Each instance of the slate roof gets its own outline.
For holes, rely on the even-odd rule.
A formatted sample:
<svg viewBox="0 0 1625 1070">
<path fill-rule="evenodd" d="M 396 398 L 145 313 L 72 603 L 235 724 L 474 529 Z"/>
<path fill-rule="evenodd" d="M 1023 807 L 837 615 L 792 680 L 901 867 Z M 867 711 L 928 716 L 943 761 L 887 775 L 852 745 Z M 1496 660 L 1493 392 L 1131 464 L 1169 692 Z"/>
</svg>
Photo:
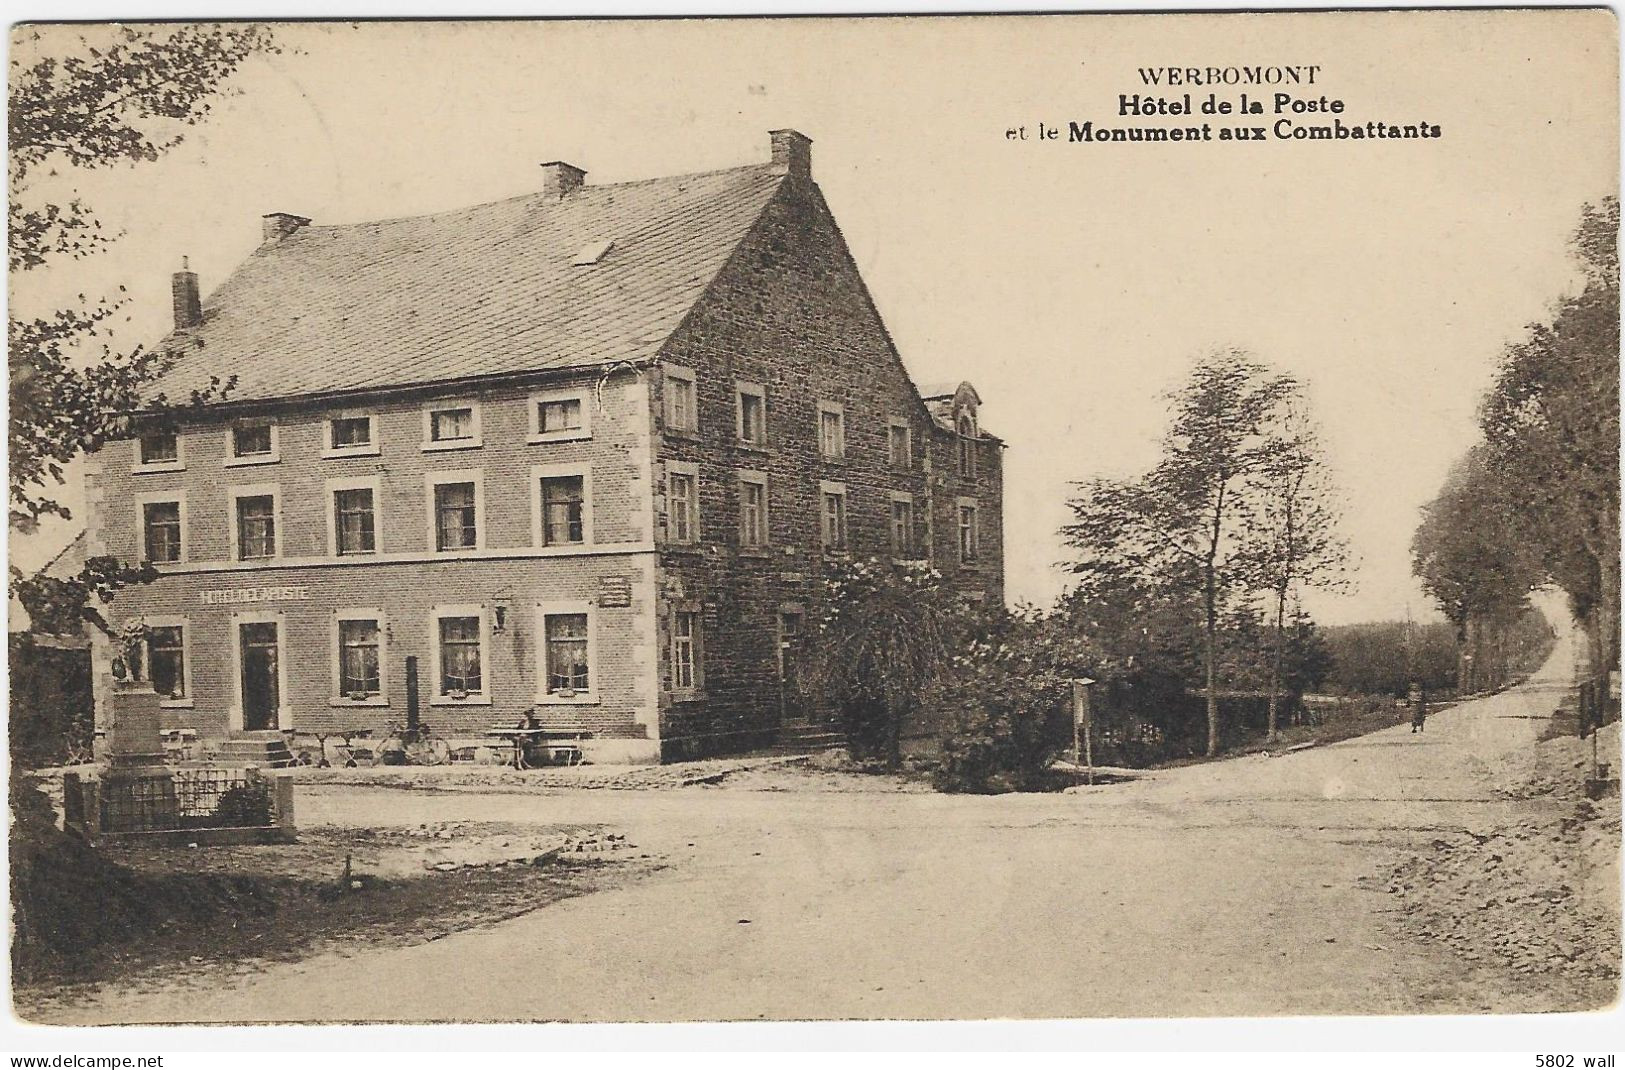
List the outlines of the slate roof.
<svg viewBox="0 0 1625 1070">
<path fill-rule="evenodd" d="M 783 171 L 765 163 L 713 172 L 580 188 L 561 199 L 539 194 L 431 215 L 351 225 L 308 225 L 255 251 L 205 302 L 203 324 L 166 340 L 181 356 L 154 388 L 178 399 L 229 370 L 239 377 L 229 400 L 254 400 L 418 384 L 651 358 L 671 335 L 785 180 Z M 585 247 L 613 242 L 596 263 L 575 265 Z"/>
</svg>

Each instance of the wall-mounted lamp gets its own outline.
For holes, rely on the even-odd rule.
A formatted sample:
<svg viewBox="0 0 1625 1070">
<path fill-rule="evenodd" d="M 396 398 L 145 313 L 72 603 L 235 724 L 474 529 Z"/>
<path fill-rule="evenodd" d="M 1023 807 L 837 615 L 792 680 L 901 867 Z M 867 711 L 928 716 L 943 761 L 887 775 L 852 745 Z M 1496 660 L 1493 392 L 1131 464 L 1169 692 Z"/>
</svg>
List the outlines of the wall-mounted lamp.
<svg viewBox="0 0 1625 1070">
<path fill-rule="evenodd" d="M 509 603 L 509 598 L 504 595 L 499 595 L 494 599 L 493 610 L 493 634 L 502 634 L 506 631 Z"/>
</svg>

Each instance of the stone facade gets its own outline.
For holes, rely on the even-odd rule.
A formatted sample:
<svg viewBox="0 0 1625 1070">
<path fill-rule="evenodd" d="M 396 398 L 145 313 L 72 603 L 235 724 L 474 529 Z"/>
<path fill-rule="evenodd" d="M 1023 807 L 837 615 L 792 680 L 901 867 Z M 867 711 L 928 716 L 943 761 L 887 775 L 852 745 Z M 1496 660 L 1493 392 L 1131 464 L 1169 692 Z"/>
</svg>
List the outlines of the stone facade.
<svg viewBox="0 0 1625 1070">
<path fill-rule="evenodd" d="M 1001 442 L 979 431 L 973 389 L 923 400 L 897 354 L 810 171 L 809 142 L 792 132 L 775 132 L 773 165 L 784 176 L 757 219 L 654 358 L 437 385 L 218 406 L 180 429 L 178 458 L 142 464 L 139 440 L 112 443 L 92 459 L 89 550 L 131 560 L 145 557 L 144 506 L 179 502 L 182 560 L 161 565 L 159 581 L 120 593 L 114 623 L 136 618 L 183 633 L 183 687 L 163 704 L 164 723 L 216 738 L 265 726 L 310 736 L 405 721 L 408 660 L 416 669 L 421 719 L 449 738 L 473 739 L 535 707 L 543 725 L 590 733 L 585 749 L 594 761 L 653 761 L 742 751 L 771 743 L 783 722 L 811 712 L 795 674 L 802 644 L 818 620 L 820 575 L 832 555 L 928 559 L 970 597 L 1003 600 Z M 589 685 L 580 691 L 548 685 L 544 614 L 585 615 Z M 479 619 L 480 689 L 445 688 L 437 620 L 445 615 Z M 435 481 L 475 484 L 477 543 L 467 550 L 436 547 Z M 377 689 L 347 693 L 339 681 L 340 620 L 377 621 Z M 540 497 L 543 477 L 579 477 L 584 488 L 580 542 L 547 545 Z M 372 491 L 374 545 L 366 553 L 339 553 L 335 493 L 359 488 Z M 244 699 L 245 658 L 265 676 L 265 652 L 244 652 L 274 624 L 275 724 L 258 724 Z M 243 560 L 237 499 L 270 498 L 274 506 L 275 556 Z M 429 441 L 432 410 L 472 408 L 475 434 L 452 445 Z M 575 399 L 588 426 L 571 434 L 540 431 L 540 400 Z M 369 417 L 371 449 L 334 450 L 332 420 Z M 234 427 L 274 425 L 271 452 L 234 457 Z M 762 539 L 746 538 L 746 482 L 761 488 Z M 845 531 L 837 546 L 825 546 L 829 494 L 840 495 Z M 98 709 L 114 701 L 108 650 L 98 649 Z M 962 560 L 964 506 L 974 508 L 974 560 Z M 762 424 L 759 441 L 741 441 L 743 424 Z M 899 518 L 909 520 L 905 546 L 894 546 Z"/>
</svg>

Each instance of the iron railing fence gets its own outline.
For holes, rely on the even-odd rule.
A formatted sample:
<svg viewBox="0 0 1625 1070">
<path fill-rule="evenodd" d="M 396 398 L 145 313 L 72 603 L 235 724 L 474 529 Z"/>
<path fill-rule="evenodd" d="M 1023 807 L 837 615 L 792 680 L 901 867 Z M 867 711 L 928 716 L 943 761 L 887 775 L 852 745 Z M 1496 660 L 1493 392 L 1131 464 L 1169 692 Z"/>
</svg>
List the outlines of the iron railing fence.
<svg viewBox="0 0 1625 1070">
<path fill-rule="evenodd" d="M 265 827 L 273 824 L 272 786 L 267 779 L 250 770 L 182 768 L 167 777 L 145 777 L 126 780 L 105 779 L 100 797 L 102 832 L 131 832 L 188 829 Z"/>
</svg>

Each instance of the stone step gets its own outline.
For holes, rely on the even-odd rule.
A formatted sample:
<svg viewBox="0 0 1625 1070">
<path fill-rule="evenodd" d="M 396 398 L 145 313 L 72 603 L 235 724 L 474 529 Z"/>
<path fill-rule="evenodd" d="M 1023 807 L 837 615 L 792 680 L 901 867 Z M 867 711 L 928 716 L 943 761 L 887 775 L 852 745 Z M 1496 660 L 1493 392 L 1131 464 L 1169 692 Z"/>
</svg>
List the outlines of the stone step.
<svg viewBox="0 0 1625 1070">
<path fill-rule="evenodd" d="M 253 765 L 272 768 L 286 768 L 294 765 L 294 759 L 285 739 L 280 733 L 253 733 L 205 743 L 203 753 L 208 760 L 220 764 L 232 764 Z"/>
<path fill-rule="evenodd" d="M 845 748 L 848 744 L 842 732 L 823 725 L 787 725 L 782 727 L 775 742 L 767 751 L 772 754 L 795 754 L 814 753 Z"/>
</svg>

